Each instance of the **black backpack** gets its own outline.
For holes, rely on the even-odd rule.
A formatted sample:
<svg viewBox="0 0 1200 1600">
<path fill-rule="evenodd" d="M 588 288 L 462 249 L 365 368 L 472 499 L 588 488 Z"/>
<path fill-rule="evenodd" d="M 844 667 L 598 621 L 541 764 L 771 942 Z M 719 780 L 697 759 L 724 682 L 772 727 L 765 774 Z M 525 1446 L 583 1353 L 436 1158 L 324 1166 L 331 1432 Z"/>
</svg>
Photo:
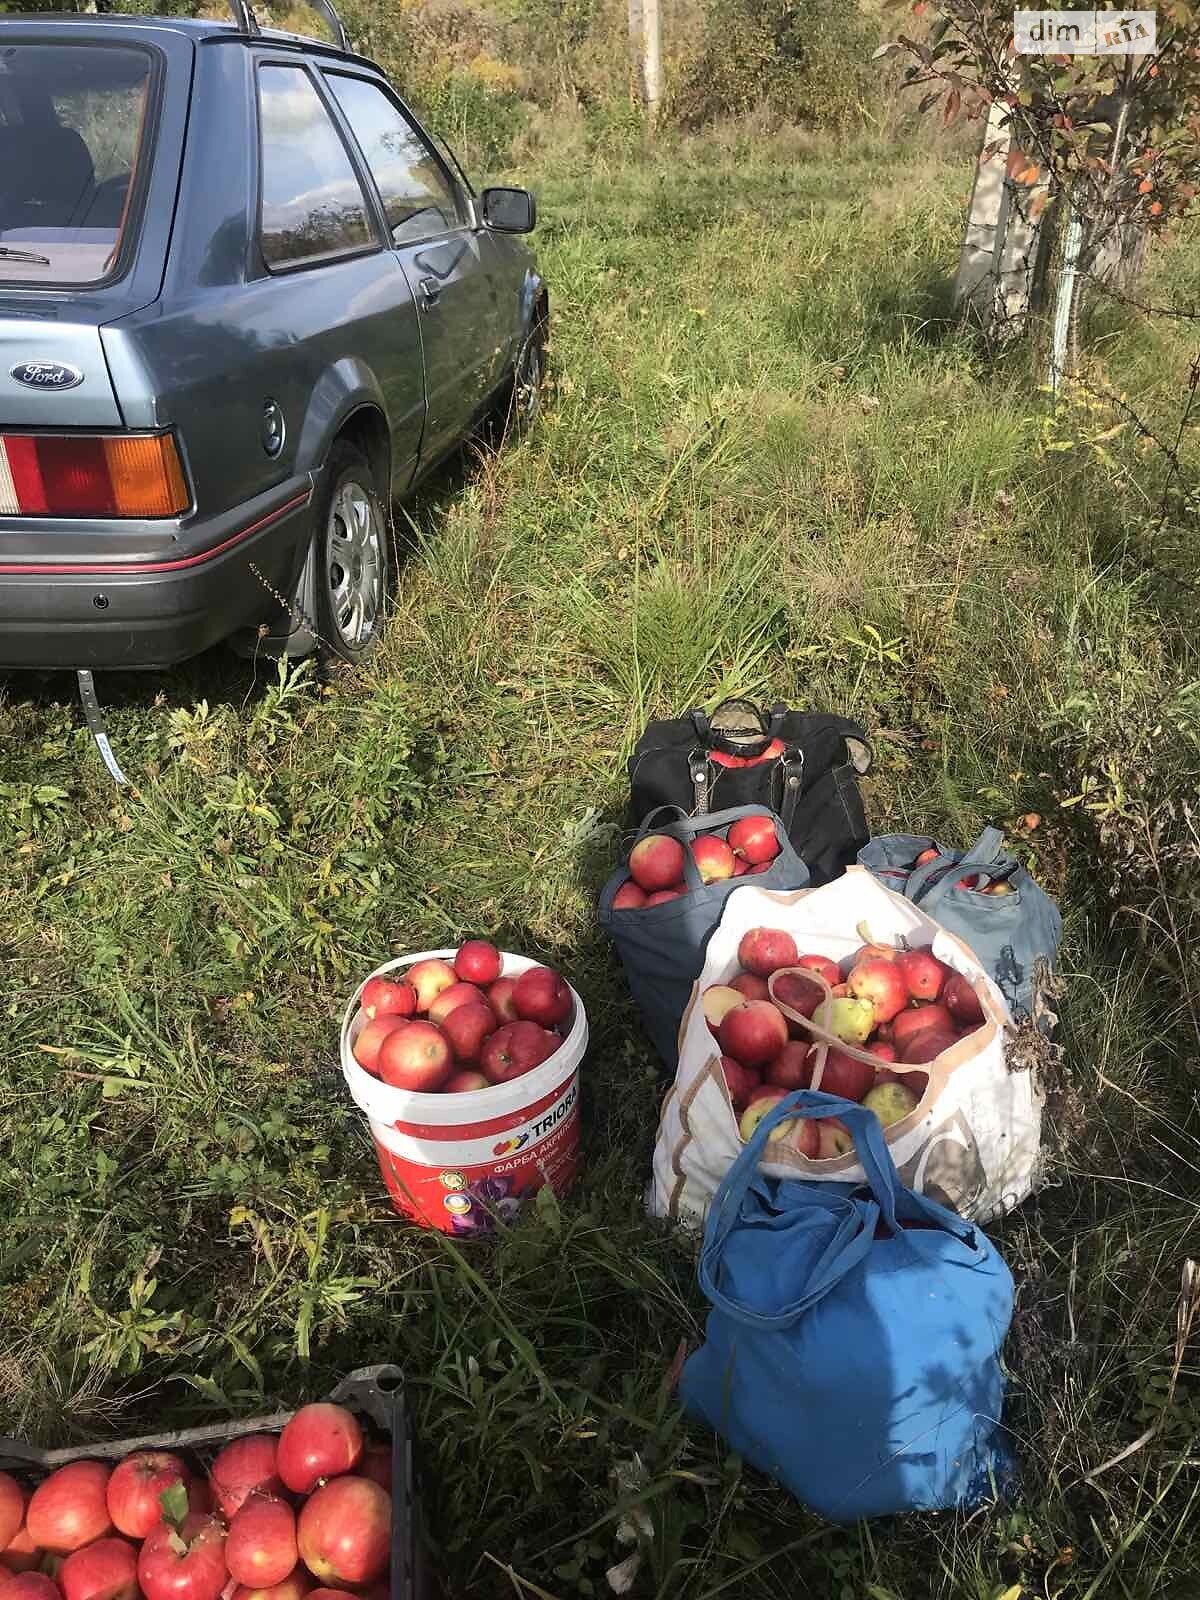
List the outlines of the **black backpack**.
<svg viewBox="0 0 1200 1600">
<path fill-rule="evenodd" d="M 642 734 L 628 763 L 631 797 L 626 826 L 634 830 L 652 809 L 675 804 L 691 816 L 748 805 L 764 806 L 778 814 L 815 887 L 838 877 L 870 837 L 857 779 L 871 767 L 871 749 L 861 726 L 843 717 L 794 711 L 779 703 L 766 712 L 745 699 L 723 701 L 710 716 L 697 708 L 682 718 L 651 722 Z"/>
</svg>

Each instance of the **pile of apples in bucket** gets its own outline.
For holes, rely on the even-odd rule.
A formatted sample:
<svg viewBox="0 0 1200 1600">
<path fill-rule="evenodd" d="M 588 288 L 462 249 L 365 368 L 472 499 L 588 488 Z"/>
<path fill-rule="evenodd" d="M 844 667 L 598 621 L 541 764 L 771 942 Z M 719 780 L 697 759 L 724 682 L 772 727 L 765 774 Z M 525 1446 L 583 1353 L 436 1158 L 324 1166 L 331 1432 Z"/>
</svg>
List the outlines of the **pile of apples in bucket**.
<svg viewBox="0 0 1200 1600">
<path fill-rule="evenodd" d="M 569 1020 L 572 1008 L 571 990 L 559 974 L 544 966 L 533 966 L 514 978 L 501 976 L 502 955 L 495 945 L 481 939 L 464 942 L 451 962 L 436 957 L 417 962 L 398 980 L 379 975 L 368 980 L 361 995 L 361 1011 L 368 1019 L 354 1041 L 353 1054 L 360 1067 L 393 1087 L 420 1093 L 476 1091 L 523 1076 L 553 1055 L 563 1043 L 558 1028 Z"/>
<path fill-rule="evenodd" d="M 766 872 L 781 850 L 774 822 L 768 815 L 741 818 L 729 827 L 726 839 L 716 834 L 700 835 L 691 842 L 691 853 L 703 884 Z M 630 878 L 619 887 L 611 903 L 614 910 L 642 909 L 669 902 L 690 893 L 684 878 L 685 851 L 682 843 L 666 834 L 649 834 L 635 845 L 628 859 Z"/>
<path fill-rule="evenodd" d="M 207 1473 L 194 1471 L 182 1455 L 163 1450 L 136 1450 L 112 1468 L 98 1460 L 74 1460 L 49 1474 L 28 1494 L 13 1476 L 0 1471 L 0 1594 L 7 1600 L 296 1600 L 387 1600 L 391 1541 L 391 1442 L 368 1442 L 354 1413 L 333 1403 L 316 1403 L 297 1410 L 279 1435 L 247 1434 L 228 1443 L 216 1454 Z"/>
<path fill-rule="evenodd" d="M 842 965 L 823 955 L 802 953 L 790 932 L 760 926 L 745 933 L 738 946 L 740 969 L 726 984 L 710 985 L 701 995 L 702 1012 L 720 1047 L 722 1069 L 743 1140 L 748 1140 L 763 1117 L 790 1091 L 811 1087 L 819 1053 L 800 1025 L 786 1017 L 775 1001 L 811 1019 L 825 998 L 825 989 L 805 973 L 820 975 L 833 995 L 826 1029 L 840 1040 L 873 1056 L 869 1063 L 831 1045 L 817 1088 L 862 1103 L 875 1112 L 885 1127 L 909 1114 L 919 1103 L 929 1080 L 924 1072 L 897 1072 L 893 1067 L 927 1064 L 985 1023 L 983 1010 L 971 983 L 925 948 L 905 950 L 869 940 Z M 809 1158 L 826 1159 L 846 1153 L 854 1143 L 841 1120 L 827 1117 L 783 1125 L 772 1134 Z"/>
</svg>

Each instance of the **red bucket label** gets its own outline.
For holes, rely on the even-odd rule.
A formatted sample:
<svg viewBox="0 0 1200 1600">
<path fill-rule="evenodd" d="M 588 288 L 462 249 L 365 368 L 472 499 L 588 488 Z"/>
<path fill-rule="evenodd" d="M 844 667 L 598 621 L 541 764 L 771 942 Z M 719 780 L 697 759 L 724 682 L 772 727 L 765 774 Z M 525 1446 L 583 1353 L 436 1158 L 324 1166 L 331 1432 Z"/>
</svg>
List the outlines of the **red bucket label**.
<svg viewBox="0 0 1200 1600">
<path fill-rule="evenodd" d="M 515 1216 L 523 1200 L 547 1183 L 561 1196 L 568 1189 L 577 1171 L 579 1138 L 578 1074 L 573 1072 L 567 1081 L 527 1110 L 495 1120 L 437 1128 L 398 1122 L 386 1145 L 376 1134 L 376 1147 L 382 1176 L 396 1209 L 418 1221 L 451 1234 L 476 1234 L 490 1230 L 496 1218 L 508 1220 Z"/>
</svg>

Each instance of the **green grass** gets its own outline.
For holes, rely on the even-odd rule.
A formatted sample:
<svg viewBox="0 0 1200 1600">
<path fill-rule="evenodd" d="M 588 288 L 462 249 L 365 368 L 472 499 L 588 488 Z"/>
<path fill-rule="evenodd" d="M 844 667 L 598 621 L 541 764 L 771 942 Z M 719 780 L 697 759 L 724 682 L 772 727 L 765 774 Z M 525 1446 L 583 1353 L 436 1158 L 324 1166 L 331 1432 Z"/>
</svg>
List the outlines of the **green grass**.
<svg viewBox="0 0 1200 1600">
<path fill-rule="evenodd" d="M 10 678 L 0 691 L 3 1012 L 0 1024 L 0 1429 L 55 1441 L 203 1420 L 319 1393 L 345 1368 L 391 1358 L 408 1371 L 420 1425 L 432 1535 L 453 1596 L 603 1595 L 624 1524 L 642 1529 L 638 1596 L 991 1600 L 1012 1590 L 1073 1600 L 1193 1595 L 1200 1567 L 1194 1462 L 1200 1407 L 1194 1351 L 1167 1405 L 1178 1275 L 1199 1223 L 1194 1026 L 1163 921 L 1141 942 L 1107 887 L 1137 880 L 1143 858 L 1126 841 L 1142 787 L 1169 756 L 1191 794 L 1198 652 L 1183 580 L 1194 570 L 1195 528 L 1145 531 L 1161 469 L 1129 439 L 1039 455 L 1044 407 L 1017 357 L 994 364 L 944 321 L 970 162 L 877 141 L 755 140 L 727 132 L 651 159 L 575 135 L 540 166 L 541 252 L 555 298 L 555 391 L 535 437 L 438 484 L 417 506 L 387 647 L 364 674 L 280 677 L 217 654 L 167 676 L 101 681 L 115 744 L 136 788 L 112 788 L 81 726 L 69 680 Z M 592 909 L 617 850 L 624 756 L 643 719 L 737 692 L 857 715 L 876 738 L 868 807 L 876 829 L 923 827 L 966 841 L 986 819 L 1004 820 L 1066 914 L 1064 1052 L 1049 1125 L 1052 1184 L 996 1232 L 1021 1286 L 1008 1362 L 1024 1485 L 1016 1503 L 967 1518 L 919 1516 L 847 1531 L 824 1525 L 681 1419 L 669 1378 L 678 1348 L 703 1330 L 689 1243 L 646 1220 L 641 1202 L 662 1083 Z M 386 956 L 480 931 L 561 965 L 587 1002 L 593 1042 L 585 1073 L 585 1176 L 570 1199 L 486 1243 L 448 1243 L 396 1220 L 336 1066 L 336 1020 L 353 981 Z M 1107 373 L 1150 415 L 1169 416 L 1185 373 L 1186 332 L 1123 317 L 1102 349 Z M 1090 1485 L 1087 1474 L 1158 1418 L 1157 1437 Z"/>
</svg>

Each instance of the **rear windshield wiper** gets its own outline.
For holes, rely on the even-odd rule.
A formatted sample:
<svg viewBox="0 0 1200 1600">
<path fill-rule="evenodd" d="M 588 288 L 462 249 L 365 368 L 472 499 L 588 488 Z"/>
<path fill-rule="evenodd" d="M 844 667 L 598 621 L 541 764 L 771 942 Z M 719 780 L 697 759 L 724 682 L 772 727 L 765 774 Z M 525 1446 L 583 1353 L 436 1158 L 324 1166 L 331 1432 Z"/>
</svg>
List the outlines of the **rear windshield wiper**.
<svg viewBox="0 0 1200 1600">
<path fill-rule="evenodd" d="M 39 253 L 0 245 L 0 259 L 10 260 L 33 264 L 51 265 L 51 259 Z"/>
</svg>

